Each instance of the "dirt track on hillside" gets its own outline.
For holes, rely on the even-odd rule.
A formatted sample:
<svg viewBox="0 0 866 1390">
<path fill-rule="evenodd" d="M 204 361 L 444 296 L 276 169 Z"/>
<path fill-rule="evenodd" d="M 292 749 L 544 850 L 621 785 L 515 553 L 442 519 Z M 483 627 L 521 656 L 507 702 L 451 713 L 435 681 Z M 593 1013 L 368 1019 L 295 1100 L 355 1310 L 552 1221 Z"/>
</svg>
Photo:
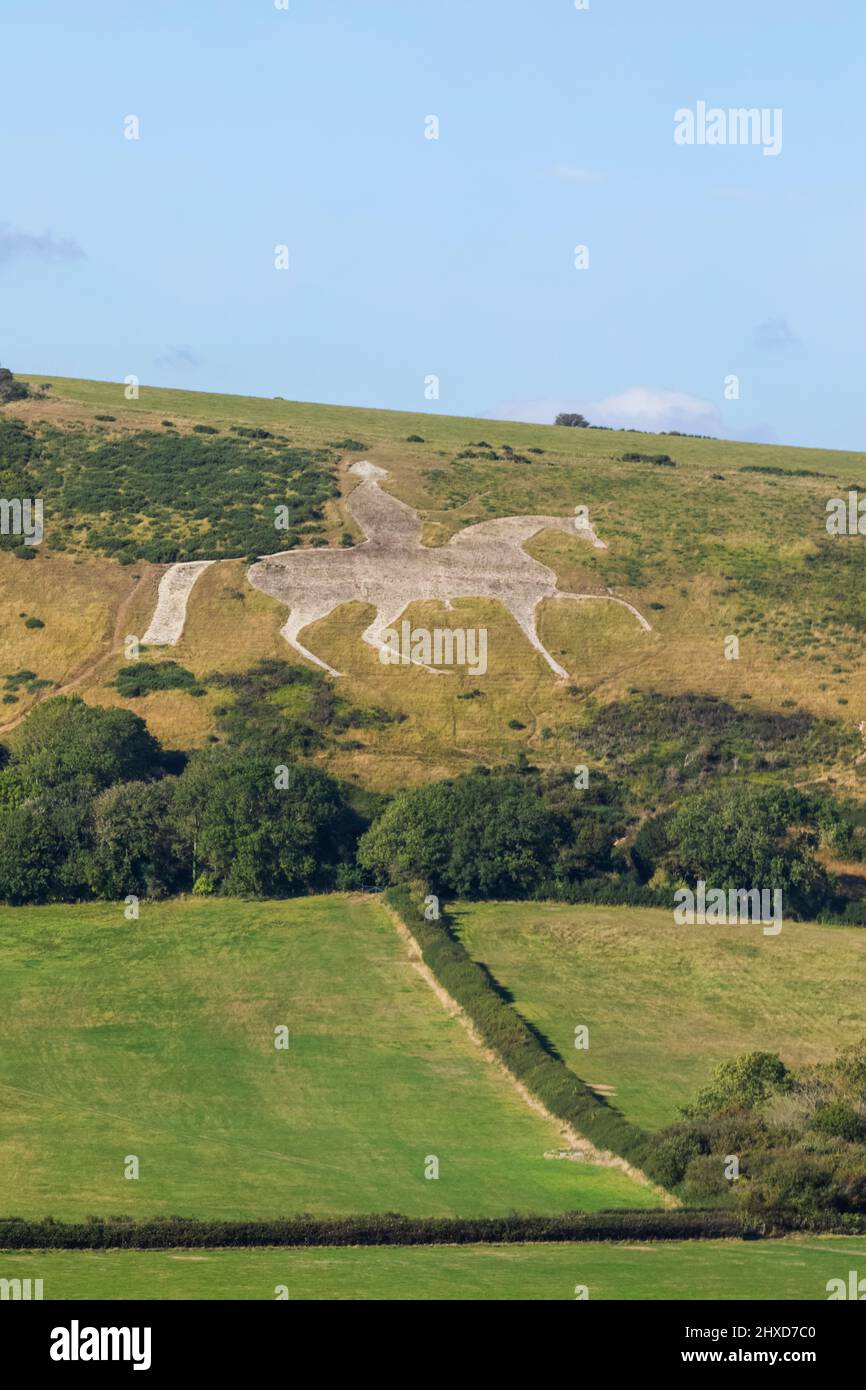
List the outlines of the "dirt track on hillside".
<svg viewBox="0 0 866 1390">
<path fill-rule="evenodd" d="M 136 600 L 147 586 L 152 583 L 160 567 L 152 564 L 144 564 L 139 578 L 133 589 L 120 603 L 116 609 L 112 631 L 102 642 L 103 650 L 98 657 L 90 659 L 66 678 L 62 685 L 39 691 L 30 705 L 12 720 L 0 726 L 0 735 L 12 731 L 23 721 L 33 708 L 45 698 L 74 693 L 97 678 L 102 671 L 112 663 L 123 646 L 127 631 L 127 618 Z"/>
</svg>

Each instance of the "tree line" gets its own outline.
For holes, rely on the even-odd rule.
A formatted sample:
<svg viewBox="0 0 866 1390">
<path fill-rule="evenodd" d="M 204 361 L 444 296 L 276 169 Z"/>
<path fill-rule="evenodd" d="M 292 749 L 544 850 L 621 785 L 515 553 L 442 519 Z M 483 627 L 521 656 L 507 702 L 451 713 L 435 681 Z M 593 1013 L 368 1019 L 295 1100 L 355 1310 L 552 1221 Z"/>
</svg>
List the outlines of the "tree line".
<svg viewBox="0 0 866 1390">
<path fill-rule="evenodd" d="M 127 709 L 90 707 L 78 696 L 53 696 L 35 707 L 0 760 L 0 899 L 14 903 L 167 896 L 179 892 L 273 896 L 419 881 L 444 898 L 541 898 L 672 904 L 675 885 L 703 880 L 719 888 L 781 887 L 786 914 L 813 917 L 839 904 L 836 886 L 818 856 L 828 837 L 836 853 L 858 828 L 824 800 L 774 787 L 721 785 L 691 792 L 658 814 L 635 813 L 624 782 L 593 770 L 587 787 L 563 772 L 541 772 L 525 762 L 496 769 L 481 768 L 384 797 L 333 777 L 304 756 L 323 745 L 330 720 L 339 729 L 390 717 L 379 711 L 353 710 L 322 700 L 315 677 L 309 679 L 310 715 L 290 724 L 262 694 L 283 677 L 266 664 L 257 674 L 234 678 L 234 701 L 220 714 L 223 739 L 187 756 L 165 751 L 140 717 Z"/>
</svg>

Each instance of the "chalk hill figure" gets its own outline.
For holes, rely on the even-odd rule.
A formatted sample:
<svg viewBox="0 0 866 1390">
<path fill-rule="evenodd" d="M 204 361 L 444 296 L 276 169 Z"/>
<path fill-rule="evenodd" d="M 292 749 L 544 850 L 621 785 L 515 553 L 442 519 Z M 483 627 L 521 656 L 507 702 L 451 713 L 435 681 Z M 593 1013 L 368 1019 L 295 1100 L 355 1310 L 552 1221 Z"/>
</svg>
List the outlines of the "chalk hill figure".
<svg viewBox="0 0 866 1390">
<path fill-rule="evenodd" d="M 394 626 L 410 603 L 437 599 L 449 607 L 454 598 L 492 598 L 503 604 L 517 621 L 529 641 L 559 678 L 568 675 L 541 643 L 536 624 L 537 607 L 543 599 L 604 600 L 625 606 L 647 632 L 651 626 L 633 605 L 610 594 L 570 594 L 557 589 L 555 572 L 523 551 L 523 543 L 542 530 L 553 528 L 586 538 L 595 548 L 606 549 L 587 522 L 577 518 L 531 515 L 495 519 L 467 527 L 442 546 L 430 547 L 421 544 L 422 523 L 418 512 L 382 489 L 379 481 L 387 472 L 365 460 L 349 468 L 362 481 L 347 497 L 345 505 L 368 539 L 355 547 L 343 549 L 292 550 L 267 557 L 249 568 L 249 581 L 256 588 L 285 604 L 291 612 L 281 634 L 297 652 L 335 676 L 339 673 L 299 641 L 302 630 L 347 602 L 361 600 L 375 607 L 376 615 L 363 634 L 363 641 L 381 651 L 384 632 Z"/>
</svg>

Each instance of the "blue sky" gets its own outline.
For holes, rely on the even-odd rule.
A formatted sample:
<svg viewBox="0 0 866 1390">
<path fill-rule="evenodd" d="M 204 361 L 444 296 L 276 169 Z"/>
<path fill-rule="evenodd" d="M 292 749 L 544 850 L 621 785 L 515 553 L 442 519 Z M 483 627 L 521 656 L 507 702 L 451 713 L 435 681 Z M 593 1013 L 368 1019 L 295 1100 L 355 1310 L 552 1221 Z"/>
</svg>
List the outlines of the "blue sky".
<svg viewBox="0 0 866 1390">
<path fill-rule="evenodd" d="M 3 174 L 0 202 L 0 361 L 22 371 L 119 380 L 133 372 L 145 383 L 371 406 L 546 420 L 570 405 L 599 423 L 671 427 L 829 448 L 863 448 L 864 223 L 863 136 L 866 36 L 863 0 L 592 0 L 583 12 L 570 0 L 296 0 L 280 11 L 271 0 L 3 0 L 1 15 Z M 674 111 L 713 106 L 782 109 L 782 149 L 773 157 L 754 145 L 676 145 Z M 289 270 L 274 269 L 274 246 L 289 247 Z M 127 115 L 139 116 L 140 139 L 123 138 Z M 589 247 L 589 269 L 574 269 L 575 246 Z M 423 138 L 428 115 L 440 119 L 439 140 Z M 725 378 L 739 378 L 739 400 L 725 399 Z M 439 377 L 439 400 L 424 398 L 429 375 Z"/>
</svg>

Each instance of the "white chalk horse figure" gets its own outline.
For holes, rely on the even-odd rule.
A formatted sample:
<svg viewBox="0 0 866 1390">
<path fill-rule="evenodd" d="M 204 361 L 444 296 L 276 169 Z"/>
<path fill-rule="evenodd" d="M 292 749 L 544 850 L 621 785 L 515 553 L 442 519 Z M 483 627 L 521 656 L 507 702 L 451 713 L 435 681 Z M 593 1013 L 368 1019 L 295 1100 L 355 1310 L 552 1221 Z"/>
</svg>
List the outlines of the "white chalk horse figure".
<svg viewBox="0 0 866 1390">
<path fill-rule="evenodd" d="M 346 507 L 368 539 L 353 548 L 288 551 L 253 564 L 248 575 L 253 586 L 286 604 L 291 612 L 281 634 L 296 651 L 333 675 L 340 674 L 299 642 L 302 629 L 333 612 L 341 604 L 360 599 L 376 608 L 375 618 L 363 633 L 363 641 L 382 651 L 384 632 L 394 627 L 409 604 L 423 600 L 440 600 L 449 608 L 454 598 L 491 598 L 500 601 L 514 617 L 527 637 L 557 676 L 568 675 L 542 644 L 536 628 L 536 611 L 542 599 L 607 600 L 626 606 L 647 632 L 651 626 L 632 605 L 612 595 L 569 594 L 557 589 L 555 573 L 522 550 L 523 543 L 541 530 L 552 528 L 582 536 L 599 549 L 606 548 L 586 520 L 538 515 L 495 519 L 467 527 L 442 546 L 428 547 L 421 544 L 422 521 L 415 510 L 382 489 L 379 482 L 387 472 L 369 462 L 354 462 L 349 471 L 363 480 L 346 498 Z"/>
<path fill-rule="evenodd" d="M 495 519 L 469 526 L 438 548 L 421 545 L 422 522 L 417 511 L 382 489 L 379 482 L 387 472 L 367 461 L 358 461 L 348 470 L 362 480 L 344 502 L 367 539 L 358 545 L 346 548 L 299 549 L 275 554 L 253 564 L 247 573 L 252 586 L 284 603 L 291 611 L 280 633 L 298 653 L 336 677 L 339 673 L 299 641 L 302 630 L 346 603 L 361 600 L 375 607 L 375 617 L 363 634 L 363 641 L 381 652 L 385 649 L 384 634 L 394 627 L 409 604 L 438 599 L 449 609 L 454 598 L 492 598 L 503 604 L 557 677 L 568 675 L 541 643 L 536 624 L 537 607 L 543 599 L 604 600 L 626 607 L 647 632 L 651 626 L 632 604 L 611 594 L 576 594 L 557 589 L 555 572 L 523 551 L 523 543 L 542 530 L 553 528 L 583 537 L 597 549 L 607 549 L 584 518 L 531 515 Z M 150 645 L 175 644 L 182 632 L 188 596 L 198 576 L 212 561 L 173 566 L 161 580 L 157 608 L 143 640 Z"/>
</svg>

